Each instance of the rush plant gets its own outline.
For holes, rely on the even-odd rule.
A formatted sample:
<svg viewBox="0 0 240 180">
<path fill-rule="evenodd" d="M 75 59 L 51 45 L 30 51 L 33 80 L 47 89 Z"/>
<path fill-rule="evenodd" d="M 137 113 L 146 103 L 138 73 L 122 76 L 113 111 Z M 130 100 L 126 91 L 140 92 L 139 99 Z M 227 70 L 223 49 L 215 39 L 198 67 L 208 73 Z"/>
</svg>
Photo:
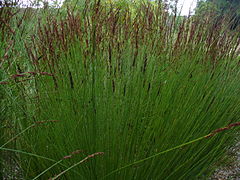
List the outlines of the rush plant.
<svg viewBox="0 0 240 180">
<path fill-rule="evenodd" d="M 20 163 L 26 179 L 56 179 L 60 177 L 65 179 L 192 179 L 208 175 L 210 167 L 222 158 L 227 149 L 234 139 L 235 131 L 239 125 L 240 103 L 239 65 L 234 48 L 238 46 L 239 41 L 236 34 L 232 34 L 226 27 L 224 20 L 215 25 L 208 16 L 204 18 L 192 17 L 184 18 L 167 12 L 163 4 L 137 3 L 134 11 L 127 6 L 111 6 L 99 2 L 91 3 L 86 2 L 84 8 L 72 10 L 68 9 L 66 15 L 51 16 L 47 13 L 40 14 L 32 33 L 27 33 L 28 40 L 24 41 L 22 49 L 26 56 L 19 61 L 19 68 L 23 71 L 14 71 L 18 65 L 11 66 L 11 74 L 1 82 L 4 88 L 12 87 L 18 98 L 17 104 L 22 110 L 12 108 L 11 111 L 18 112 L 19 116 L 15 119 L 17 126 L 14 137 L 1 146 L 0 150 L 12 151 L 18 154 Z M 15 149 L 6 147 L 14 138 L 16 142 Z M 13 104 L 14 100 L 8 97 Z"/>
</svg>

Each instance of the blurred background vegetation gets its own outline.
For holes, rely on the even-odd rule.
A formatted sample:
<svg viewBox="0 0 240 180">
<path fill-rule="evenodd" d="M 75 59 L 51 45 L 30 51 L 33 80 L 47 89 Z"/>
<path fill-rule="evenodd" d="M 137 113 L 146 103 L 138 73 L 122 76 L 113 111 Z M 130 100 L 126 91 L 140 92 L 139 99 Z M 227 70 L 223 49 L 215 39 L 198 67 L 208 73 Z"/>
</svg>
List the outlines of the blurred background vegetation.
<svg viewBox="0 0 240 180">
<path fill-rule="evenodd" d="M 240 24 L 240 1 L 238 0 L 199 0 L 195 11 L 197 16 L 203 16 L 209 13 L 216 18 L 216 22 L 217 22 L 222 18 L 226 16 L 228 16 L 230 21 L 230 26 L 231 30 L 235 30 Z"/>
</svg>

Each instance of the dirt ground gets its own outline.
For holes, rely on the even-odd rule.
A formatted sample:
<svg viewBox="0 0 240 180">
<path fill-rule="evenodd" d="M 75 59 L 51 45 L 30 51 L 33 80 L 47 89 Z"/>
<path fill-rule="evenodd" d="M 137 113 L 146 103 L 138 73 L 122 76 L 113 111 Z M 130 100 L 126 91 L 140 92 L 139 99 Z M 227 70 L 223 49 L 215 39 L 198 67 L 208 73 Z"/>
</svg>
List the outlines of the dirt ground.
<svg viewBox="0 0 240 180">
<path fill-rule="evenodd" d="M 236 143 L 233 147 L 229 149 L 229 153 L 230 163 L 221 167 L 220 167 L 216 170 L 215 171 L 210 179 L 213 180 L 240 180 L 240 132 L 237 136 L 239 137 L 237 138 L 236 139 Z"/>
</svg>

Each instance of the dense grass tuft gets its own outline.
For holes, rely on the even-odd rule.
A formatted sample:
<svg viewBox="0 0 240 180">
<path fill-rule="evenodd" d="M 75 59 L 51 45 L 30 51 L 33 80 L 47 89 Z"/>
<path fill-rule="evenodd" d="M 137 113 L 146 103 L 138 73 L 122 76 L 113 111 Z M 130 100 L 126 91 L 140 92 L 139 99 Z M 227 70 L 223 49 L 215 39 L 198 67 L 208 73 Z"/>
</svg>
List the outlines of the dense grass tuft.
<svg viewBox="0 0 240 180">
<path fill-rule="evenodd" d="M 1 140 L 0 150 L 15 152 L 17 154 L 26 179 L 44 179 L 61 177 L 65 179 L 192 179 L 208 175 L 210 167 L 221 159 L 234 138 L 235 131 L 239 125 L 240 107 L 239 61 L 235 50 L 239 42 L 237 35 L 229 31 L 224 20 L 216 25 L 209 17 L 181 17 L 176 14 L 170 15 L 162 4 L 138 3 L 133 7 L 126 4 L 86 3 L 81 10 L 69 8 L 64 12 L 49 8 L 44 10 L 25 9 L 18 12 L 10 27 L 14 29 L 13 40 L 1 41 L 1 46 L 5 48 L 0 55 L 6 59 L 0 62 L 2 66 L 0 83 L 4 93 L 1 102 L 8 102 L 11 115 L 3 116 L 6 123 L 11 119 L 15 127 L 10 139 Z M 5 32 L 11 32 L 4 29 L 1 34 L 5 39 Z M 11 56 L 4 57 L 7 50 Z M 9 52 L 8 46 L 14 41 Z"/>
</svg>

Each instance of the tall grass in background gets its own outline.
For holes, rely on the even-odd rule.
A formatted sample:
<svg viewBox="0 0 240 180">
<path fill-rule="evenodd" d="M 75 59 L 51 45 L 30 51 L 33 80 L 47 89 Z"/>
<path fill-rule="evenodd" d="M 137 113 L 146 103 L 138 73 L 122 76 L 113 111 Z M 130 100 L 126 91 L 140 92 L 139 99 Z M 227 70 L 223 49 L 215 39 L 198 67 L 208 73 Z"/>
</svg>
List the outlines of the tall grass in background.
<svg viewBox="0 0 240 180">
<path fill-rule="evenodd" d="M 51 9 L 43 11 L 32 10 L 36 15 L 27 15 L 31 10 L 25 10 L 19 13 L 12 26 L 15 31 L 11 56 L 2 61 L 2 71 L 1 87 L 8 95 L 3 96 L 11 106 L 9 107 L 12 115 L 7 118 L 15 127 L 12 139 L 1 142 L 1 150 L 16 152 L 17 156 L 26 179 L 47 179 L 60 177 L 64 179 L 194 179 L 208 174 L 210 167 L 220 160 L 233 141 L 240 114 L 239 102 L 239 63 L 234 50 L 239 43 L 237 35 L 228 31 L 225 19 L 217 24 L 213 23 L 209 17 L 195 17 L 183 18 L 176 15 L 169 15 L 162 4 L 154 5 L 147 3 L 136 4 L 134 11 L 125 4 L 124 8 L 98 2 L 90 4 L 87 1 L 81 11 L 68 9 L 65 14 L 53 16 Z M 16 25 L 21 20 L 22 25 L 17 29 Z M 9 145 L 14 141 L 14 145 Z"/>
<path fill-rule="evenodd" d="M 10 23 L 11 16 L 13 12 L 10 8 L 6 7 L 8 8 L 0 8 L 0 21 L 1 19 L 0 28 L 0 78 L 0 82 L 1 82 L 5 79 L 6 75 L 5 69 L 3 67 L 2 69 L 3 65 L 4 62 L 7 58 L 12 45 L 11 41 L 7 42 L 8 38 L 11 39 L 13 32 Z M 10 138 L 11 128 L 10 126 L 12 122 L 10 124 L 9 122 L 11 118 L 10 119 L 9 105 L 7 95 L 5 90 L 9 89 L 9 87 L 4 87 L 0 84 L 0 145 L 4 144 L 6 140 L 6 138 Z M 0 179 L 3 179 L 3 175 L 4 161 L 7 159 L 5 158 L 6 154 L 2 151 L 0 153 Z"/>
</svg>

